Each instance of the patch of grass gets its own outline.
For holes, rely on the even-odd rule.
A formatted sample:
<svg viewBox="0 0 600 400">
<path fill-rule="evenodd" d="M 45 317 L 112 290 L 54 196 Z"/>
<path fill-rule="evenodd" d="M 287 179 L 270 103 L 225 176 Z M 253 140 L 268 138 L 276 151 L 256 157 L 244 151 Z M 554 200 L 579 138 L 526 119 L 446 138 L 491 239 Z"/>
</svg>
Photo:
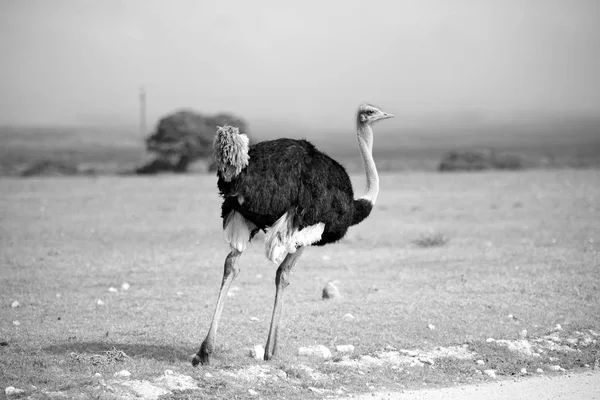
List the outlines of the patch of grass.
<svg viewBox="0 0 600 400">
<path fill-rule="evenodd" d="M 426 234 L 423 234 L 417 239 L 412 242 L 418 246 L 423 248 L 434 247 L 438 247 L 443 246 L 449 242 L 449 238 L 441 233 L 437 232 L 430 232 Z"/>
<path fill-rule="evenodd" d="M 262 243 L 255 241 L 240 259 L 241 273 L 232 285 L 240 287 L 235 296 L 227 298 L 217 337 L 217 351 L 211 365 L 192 369 L 189 361 L 206 335 L 216 300 L 228 247 L 221 240 L 220 202 L 213 177 L 189 176 L 10 179 L 0 179 L 0 341 L 9 345 L 0 347 L 0 383 L 5 386 L 84 392 L 96 371 L 108 378 L 124 368 L 136 379 L 153 379 L 168 369 L 194 377 L 201 383 L 201 392 L 176 394 L 182 398 L 246 398 L 251 387 L 264 398 L 299 398 L 324 397 L 343 387 L 349 392 L 445 385 L 488 378 L 469 375 L 472 367 L 460 360 L 416 369 L 375 368 L 372 373 L 297 357 L 299 346 L 353 344 L 356 348 L 353 360 L 386 348 L 425 349 L 462 343 L 485 343 L 485 338 L 515 338 L 525 328 L 532 337 L 541 336 L 559 322 L 567 332 L 583 326 L 600 331 L 600 272 L 596 266 L 600 249 L 599 170 L 566 170 L 456 174 L 381 174 L 379 206 L 363 224 L 352 228 L 339 244 L 307 249 L 294 270 L 286 296 L 279 336 L 280 351 L 277 360 L 267 363 L 249 358 L 248 351 L 254 344 L 265 344 L 274 298 L 274 266 L 264 258 Z M 224 373 L 262 364 L 286 367 L 290 379 L 250 383 L 225 377 Z M 503 374 L 513 374 L 524 361 L 482 345 L 480 349 Z M 423 250 L 411 242 L 427 226 L 435 232 L 451 232 L 452 241 Z M 86 359 L 112 350 L 123 351 L 129 358 L 96 365 L 71 359 L 72 352 Z M 341 298 L 332 302 L 321 301 L 321 289 L 329 280 L 339 280 Z M 591 352 L 578 359 L 560 358 L 565 368 L 591 363 Z M 325 376 L 318 383 L 296 370 L 302 363 Z M 109 286 L 119 288 L 124 281 L 130 284 L 129 290 L 108 291 Z M 358 192 L 365 182 L 362 175 L 353 178 Z M 308 386 L 329 390 L 318 396 Z M 15 299 L 22 305 L 16 309 L 9 306 Z M 351 322 L 343 318 L 348 312 L 356 318 Z"/>
</svg>

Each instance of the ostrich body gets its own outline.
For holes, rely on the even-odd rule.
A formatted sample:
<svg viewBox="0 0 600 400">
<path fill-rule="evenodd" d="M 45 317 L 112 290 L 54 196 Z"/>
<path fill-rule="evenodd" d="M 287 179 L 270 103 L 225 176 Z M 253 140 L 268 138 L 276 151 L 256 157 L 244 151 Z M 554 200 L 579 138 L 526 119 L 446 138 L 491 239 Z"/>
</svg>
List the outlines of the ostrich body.
<svg viewBox="0 0 600 400">
<path fill-rule="evenodd" d="M 246 135 L 240 135 L 235 127 L 219 127 L 214 144 L 215 156 L 218 166 L 218 187 L 223 199 L 221 216 L 223 220 L 224 238 L 230 244 L 231 250 L 225 261 L 223 278 L 212 322 L 205 340 L 193 360 L 193 365 L 209 363 L 225 298 L 231 284 L 240 271 L 238 261 L 247 244 L 260 229 L 265 231 L 266 256 L 273 262 L 280 264 L 276 273 L 276 293 L 272 318 L 264 356 L 265 361 L 276 355 L 279 320 L 281 316 L 284 291 L 289 284 L 290 273 L 305 248 L 311 245 L 319 246 L 338 241 L 344 236 L 350 226 L 358 224 L 369 215 L 376 201 L 379 189 L 379 180 L 372 154 L 373 138 L 372 124 L 379 120 L 394 117 L 370 105 L 364 104 L 359 107 L 357 114 L 357 136 L 359 147 L 364 163 L 367 180 L 367 187 L 365 195 L 355 200 L 350 179 L 343 166 L 325 154 L 319 151 L 308 141 L 282 138 L 258 143 L 249 147 Z"/>
</svg>

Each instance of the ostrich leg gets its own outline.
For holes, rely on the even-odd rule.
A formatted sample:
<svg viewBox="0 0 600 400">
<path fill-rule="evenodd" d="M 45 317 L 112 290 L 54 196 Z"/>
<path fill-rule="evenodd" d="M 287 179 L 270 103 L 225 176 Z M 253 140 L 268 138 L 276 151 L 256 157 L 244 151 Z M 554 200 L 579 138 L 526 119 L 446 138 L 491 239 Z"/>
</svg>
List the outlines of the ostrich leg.
<svg viewBox="0 0 600 400">
<path fill-rule="evenodd" d="M 275 356 L 277 351 L 277 341 L 279 324 L 282 311 L 284 291 L 289 284 L 290 273 L 303 251 L 305 247 L 299 247 L 294 254 L 288 254 L 277 270 L 275 282 L 276 284 L 276 292 L 274 306 L 269 333 L 265 349 L 264 360 L 269 360 Z"/>
<path fill-rule="evenodd" d="M 206 364 L 210 364 L 210 357 L 214 349 L 214 343 L 216 336 L 219 321 L 222 311 L 226 295 L 232 282 L 239 273 L 240 269 L 237 263 L 242 252 L 233 249 L 226 258 L 224 265 L 224 271 L 223 278 L 219 294 L 212 321 L 208 333 L 199 350 L 192 360 L 192 365 L 197 367 L 198 363 Z"/>
</svg>

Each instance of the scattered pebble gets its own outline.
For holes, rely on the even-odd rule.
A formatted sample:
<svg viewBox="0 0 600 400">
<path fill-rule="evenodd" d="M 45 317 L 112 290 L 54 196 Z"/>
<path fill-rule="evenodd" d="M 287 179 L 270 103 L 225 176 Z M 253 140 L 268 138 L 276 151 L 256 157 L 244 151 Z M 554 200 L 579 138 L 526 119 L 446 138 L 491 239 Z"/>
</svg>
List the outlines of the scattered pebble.
<svg viewBox="0 0 600 400">
<path fill-rule="evenodd" d="M 487 343 L 491 343 L 495 342 L 495 339 L 493 338 L 487 338 L 486 341 Z"/>
<path fill-rule="evenodd" d="M 527 373 L 527 369 L 525 368 L 521 368 L 520 373 L 524 375 L 528 374 Z"/>
<path fill-rule="evenodd" d="M 512 314 L 508 314 L 507 318 L 514 320 L 517 320 L 518 318 Z"/>
<path fill-rule="evenodd" d="M 132 375 L 131 374 L 129 371 L 125 370 L 122 370 L 120 371 L 115 373 L 114 376 L 118 378 L 128 378 Z"/>
<path fill-rule="evenodd" d="M 428 329 L 433 330 L 437 329 L 436 328 L 435 325 L 431 324 L 428 324 Z"/>
<path fill-rule="evenodd" d="M 256 317 L 252 317 L 251 316 L 250 321 L 258 322 L 259 320 L 260 319 Z"/>
<path fill-rule="evenodd" d="M 126 282 L 122 284 L 121 287 L 122 290 L 128 290 L 130 288 L 130 284 Z"/>
<path fill-rule="evenodd" d="M 390 345 L 386 345 L 385 349 L 389 351 L 395 351 L 397 350 L 394 346 Z"/>
<path fill-rule="evenodd" d="M 60 293 L 56 293 L 56 298 L 61 298 L 62 296 L 62 294 Z"/>
<path fill-rule="evenodd" d="M 234 292 L 230 290 L 230 291 L 227 292 L 227 296 L 230 297 L 235 297 L 235 292 Z"/>
<path fill-rule="evenodd" d="M 276 371 L 276 376 L 281 379 L 287 379 L 287 373 L 284 371 L 280 369 Z"/>
<path fill-rule="evenodd" d="M 337 351 L 341 353 L 353 353 L 355 349 L 356 348 L 352 345 L 337 345 L 336 348 Z"/>
<path fill-rule="evenodd" d="M 25 393 L 25 390 L 16 388 L 11 386 L 9 386 L 5 388 L 5 394 L 7 398 L 13 396 L 19 396 Z"/>
<path fill-rule="evenodd" d="M 250 351 L 250 356 L 255 359 L 260 360 L 262 360 L 264 357 L 265 350 L 263 346 L 261 345 L 255 345 Z"/>
<path fill-rule="evenodd" d="M 348 313 L 344 315 L 343 319 L 348 322 L 350 322 L 354 320 L 355 318 L 352 314 Z"/>
<path fill-rule="evenodd" d="M 332 281 L 329 281 L 323 289 L 322 294 L 322 299 L 332 299 L 339 298 L 340 296 L 339 290 Z"/>
<path fill-rule="evenodd" d="M 96 303 L 98 306 L 102 306 L 106 304 L 105 303 L 103 300 L 99 299 L 98 299 Z"/>
<path fill-rule="evenodd" d="M 259 394 L 259 393 L 252 389 L 249 389 L 248 392 L 251 396 L 258 396 Z"/>
<path fill-rule="evenodd" d="M 322 345 L 313 345 L 315 346 L 301 347 L 298 350 L 298 356 L 310 356 L 320 358 L 325 360 L 331 358 L 331 351 L 326 347 Z"/>
<path fill-rule="evenodd" d="M 14 326 L 20 326 L 20 322 L 18 320 L 14 320 L 13 323 Z"/>
<path fill-rule="evenodd" d="M 495 379 L 496 377 L 496 371 L 492 369 L 487 369 L 489 370 L 484 370 L 483 373 L 490 377 Z"/>
<path fill-rule="evenodd" d="M 256 274 L 256 279 L 261 279 L 263 277 L 262 274 Z"/>
<path fill-rule="evenodd" d="M 204 375 L 205 378 L 212 378 L 213 376 L 210 372 L 206 372 Z"/>
<path fill-rule="evenodd" d="M 547 368 L 551 371 L 563 371 L 563 372 L 566 370 L 558 365 L 551 365 Z"/>
<path fill-rule="evenodd" d="M 321 258 L 325 261 L 327 261 L 331 260 L 331 257 L 327 255 L 325 255 Z"/>
<path fill-rule="evenodd" d="M 15 301 L 12 302 L 11 307 L 12 308 L 16 308 L 20 307 L 20 303 L 19 302 L 15 300 Z"/>
<path fill-rule="evenodd" d="M 529 332 L 525 329 L 521 331 L 520 334 L 521 338 L 525 339 L 527 337 L 528 333 Z"/>
<path fill-rule="evenodd" d="M 181 291 L 177 291 L 176 294 L 178 296 L 182 296 L 184 293 Z"/>
<path fill-rule="evenodd" d="M 109 292 L 114 293 L 118 292 L 118 289 L 114 287 L 109 287 L 108 290 Z"/>
<path fill-rule="evenodd" d="M 536 371 L 538 374 L 543 374 L 544 372 L 541 368 L 537 368 Z"/>
<path fill-rule="evenodd" d="M 164 375 L 172 375 L 175 373 L 172 370 L 168 369 L 164 371 Z"/>
<path fill-rule="evenodd" d="M 556 324 L 554 328 L 554 331 L 562 331 L 563 329 L 561 325 L 560 324 Z"/>
<path fill-rule="evenodd" d="M 477 365 L 482 366 L 486 363 L 484 361 L 480 359 L 481 360 L 477 360 L 476 363 Z"/>
</svg>

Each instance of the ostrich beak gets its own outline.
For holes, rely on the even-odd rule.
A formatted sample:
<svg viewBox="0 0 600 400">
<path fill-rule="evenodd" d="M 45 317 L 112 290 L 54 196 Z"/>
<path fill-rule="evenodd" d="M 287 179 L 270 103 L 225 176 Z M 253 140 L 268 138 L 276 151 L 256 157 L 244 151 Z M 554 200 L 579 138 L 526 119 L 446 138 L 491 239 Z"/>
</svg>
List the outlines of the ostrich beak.
<svg viewBox="0 0 600 400">
<path fill-rule="evenodd" d="M 384 119 L 393 118 L 394 116 L 395 115 L 383 112 L 381 117 L 378 119 Z"/>
</svg>

